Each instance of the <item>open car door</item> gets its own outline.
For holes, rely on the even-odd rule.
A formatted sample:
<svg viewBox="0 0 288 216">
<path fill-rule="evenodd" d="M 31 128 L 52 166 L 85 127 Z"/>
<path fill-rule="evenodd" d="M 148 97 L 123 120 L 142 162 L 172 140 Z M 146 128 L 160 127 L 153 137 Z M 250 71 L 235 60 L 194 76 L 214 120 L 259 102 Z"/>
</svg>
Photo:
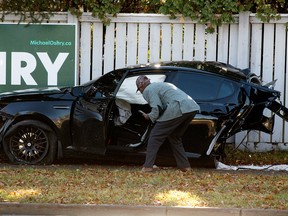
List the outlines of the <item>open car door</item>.
<svg viewBox="0 0 288 216">
<path fill-rule="evenodd" d="M 73 115 L 73 122 L 72 131 L 73 141 L 74 147 L 81 151 L 103 155 L 105 154 L 106 150 L 105 140 L 106 138 L 106 134 L 104 129 L 106 124 L 105 117 L 107 112 L 109 112 L 109 105 L 112 98 L 95 98 L 89 97 L 87 98 L 81 98 L 76 102 Z"/>
<path fill-rule="evenodd" d="M 108 127 L 108 121 L 111 108 L 115 101 L 115 92 L 124 75 L 125 71 L 117 70 L 110 73 L 105 74 L 93 83 L 91 85 L 87 92 L 86 92 L 81 96 L 78 99 L 75 103 L 74 108 L 72 115 L 72 131 L 73 147 L 81 151 L 97 154 L 104 155 L 106 151 L 107 147 Z"/>
</svg>

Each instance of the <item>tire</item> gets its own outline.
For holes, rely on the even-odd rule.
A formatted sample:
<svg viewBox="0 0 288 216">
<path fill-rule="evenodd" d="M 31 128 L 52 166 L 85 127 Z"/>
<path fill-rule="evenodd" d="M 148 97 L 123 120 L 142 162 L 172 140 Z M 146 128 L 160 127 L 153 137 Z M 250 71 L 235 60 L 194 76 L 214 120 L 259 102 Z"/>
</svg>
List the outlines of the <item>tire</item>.
<svg viewBox="0 0 288 216">
<path fill-rule="evenodd" d="M 8 129 L 4 136 L 3 142 L 3 146 L 4 152 L 10 161 L 14 164 L 26 164 L 30 165 L 41 164 L 52 164 L 55 158 L 57 145 L 56 144 L 57 138 L 55 132 L 47 125 L 42 122 L 35 120 L 24 120 L 13 125 Z"/>
</svg>

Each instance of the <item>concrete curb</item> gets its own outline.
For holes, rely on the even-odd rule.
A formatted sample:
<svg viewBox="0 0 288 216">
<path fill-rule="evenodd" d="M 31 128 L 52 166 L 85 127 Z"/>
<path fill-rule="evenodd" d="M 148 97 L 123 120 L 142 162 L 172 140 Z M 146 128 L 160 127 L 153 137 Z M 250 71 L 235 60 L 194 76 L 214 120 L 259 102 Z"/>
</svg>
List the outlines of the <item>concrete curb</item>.
<svg viewBox="0 0 288 216">
<path fill-rule="evenodd" d="M 67 215 L 104 216 L 115 216 L 113 215 L 122 216 L 156 216 L 189 216 L 193 215 L 198 216 L 256 216 L 288 216 L 288 210 L 255 209 L 249 209 L 233 208 L 229 209 L 217 208 L 200 208 L 178 207 L 167 207 L 163 206 L 159 207 L 151 206 L 129 206 L 107 205 L 88 205 L 66 204 L 30 204 L 8 203 L 0 203 L 0 215 L 60 215 Z"/>
</svg>

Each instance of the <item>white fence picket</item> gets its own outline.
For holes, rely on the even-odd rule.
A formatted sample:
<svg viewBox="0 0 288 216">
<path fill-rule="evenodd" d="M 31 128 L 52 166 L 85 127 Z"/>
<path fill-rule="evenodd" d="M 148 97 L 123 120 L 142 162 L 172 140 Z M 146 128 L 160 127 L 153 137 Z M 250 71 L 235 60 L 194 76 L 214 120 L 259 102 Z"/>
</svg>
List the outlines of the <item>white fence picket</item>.
<svg viewBox="0 0 288 216">
<path fill-rule="evenodd" d="M 228 58 L 229 50 L 228 52 L 229 44 L 228 46 L 229 42 L 229 25 L 225 24 L 223 24 L 220 28 L 219 26 L 218 39 L 218 58 L 217 60 L 221 62 L 228 62 Z"/>
<path fill-rule="evenodd" d="M 104 73 L 106 73 L 114 69 L 114 58 L 115 60 L 114 51 L 115 47 L 114 46 L 115 30 L 115 26 L 114 23 L 112 23 L 108 26 L 106 26 L 105 42 L 104 47 Z"/>
<path fill-rule="evenodd" d="M 250 39 L 250 27 L 249 16 L 249 12 L 245 12 L 247 13 L 240 13 L 239 16 L 239 24 L 238 29 L 239 27 L 238 47 L 238 51 L 237 56 L 238 57 L 237 64 L 236 66 L 240 68 L 245 68 L 249 67 L 250 49 L 250 43 L 249 45 Z"/>
<path fill-rule="evenodd" d="M 161 37 L 162 41 L 161 48 L 161 60 L 164 61 L 170 61 L 172 57 L 171 56 L 172 45 L 171 36 L 171 24 L 162 24 L 162 32 Z"/>
<path fill-rule="evenodd" d="M 250 62 L 251 60 L 250 66 L 251 72 L 255 73 L 256 75 L 261 76 L 261 68 L 262 50 L 262 24 L 254 24 L 252 25 L 251 42 L 251 57 Z"/>
<path fill-rule="evenodd" d="M 102 75 L 103 57 L 103 24 L 101 23 L 94 23 L 93 26 L 93 45 L 92 52 L 93 50 L 92 57 L 92 79 L 93 79 Z"/>
<path fill-rule="evenodd" d="M 256 75 L 260 77 L 261 75 L 261 66 L 262 54 L 260 55 L 258 54 L 262 52 L 262 24 L 254 24 L 252 25 L 251 34 L 251 59 L 250 68 L 251 72 L 256 74 Z M 257 131 L 251 131 L 248 135 L 248 141 L 252 143 L 257 142 L 259 142 L 259 132 Z"/>
<path fill-rule="evenodd" d="M 263 69 L 262 77 L 263 81 L 267 83 L 273 80 L 273 76 L 274 56 L 274 24 L 265 24 L 264 27 L 263 56 Z M 271 141 L 271 139 L 270 135 L 265 133 L 261 133 L 260 138 L 260 142 Z M 265 109 L 264 114 L 265 115 L 269 117 L 271 116 L 271 112 Z"/>
<path fill-rule="evenodd" d="M 239 14 L 239 33 L 238 40 L 237 59 L 237 65 L 234 65 L 240 68 L 245 68 L 249 67 L 250 47 L 249 42 L 250 36 L 250 32 L 249 13 L 247 12 L 248 13 L 243 13 Z M 246 143 L 247 141 L 247 133 L 245 132 L 241 132 L 235 135 L 235 142 L 237 145 L 243 142 Z"/>
<path fill-rule="evenodd" d="M 156 23 L 155 25 L 154 23 L 150 25 L 150 61 L 148 60 L 150 62 L 158 62 L 160 59 L 160 24 Z"/>
<path fill-rule="evenodd" d="M 282 80 L 286 79 L 285 78 L 285 65 L 282 63 L 285 62 L 286 42 L 285 32 L 286 32 L 285 26 L 281 24 L 276 24 L 275 41 L 276 41 L 275 46 L 275 57 L 274 76 L 274 80 L 277 80 L 277 84 L 275 87 L 275 89 L 281 92 L 282 92 L 281 99 L 281 101 L 284 101 L 284 97 L 283 94 L 285 91 L 285 84 Z M 283 120 L 277 116 L 276 116 L 275 120 L 275 124 L 274 131 L 272 138 L 272 142 L 283 142 Z"/>
<path fill-rule="evenodd" d="M 81 40 L 80 44 L 81 48 L 81 56 L 80 63 L 81 67 L 80 72 L 80 77 L 81 83 L 83 83 L 88 81 L 91 79 L 90 74 L 91 73 L 87 73 L 88 71 L 90 72 L 91 70 L 91 27 L 90 23 L 86 22 L 83 22 L 81 26 Z"/>
<path fill-rule="evenodd" d="M 182 39 L 183 31 L 183 25 L 181 24 L 173 24 L 173 34 L 172 41 L 173 39 L 172 52 L 172 60 L 176 61 L 181 60 L 183 59 L 182 54 L 183 44 Z"/>
<path fill-rule="evenodd" d="M 195 53 L 194 60 L 199 60 L 201 61 L 205 60 L 205 25 L 196 24 L 195 43 Z"/>
<path fill-rule="evenodd" d="M 125 61 L 126 57 L 126 23 L 116 23 L 116 54 L 115 59 L 116 61 L 115 66 L 116 68 L 120 68 L 125 67 L 126 63 Z"/>
<path fill-rule="evenodd" d="M 229 64 L 233 65 L 237 65 L 237 59 L 238 41 L 238 35 L 239 33 L 238 24 L 230 24 L 229 41 L 229 55 L 228 60 Z"/>
<path fill-rule="evenodd" d="M 128 23 L 127 41 L 127 65 L 133 65 L 137 64 L 137 41 L 138 43 L 137 37 L 137 33 L 138 27 L 137 29 L 137 24 L 133 23 L 130 23 L 129 25 Z"/>
<path fill-rule="evenodd" d="M 148 62 L 149 38 L 148 40 L 149 30 L 149 25 L 145 23 L 146 24 L 139 24 L 139 36 L 138 41 L 139 39 L 138 46 L 139 46 L 138 51 L 138 64 L 143 64 Z"/>
<path fill-rule="evenodd" d="M 188 23 L 184 25 L 184 36 L 183 53 L 183 60 L 192 60 L 193 58 L 193 53 L 194 35 L 194 24 L 188 24 Z"/>
<path fill-rule="evenodd" d="M 212 34 L 213 33 L 207 34 L 206 47 L 206 60 L 209 61 L 216 61 L 217 59 L 217 32 L 215 32 Z"/>
</svg>

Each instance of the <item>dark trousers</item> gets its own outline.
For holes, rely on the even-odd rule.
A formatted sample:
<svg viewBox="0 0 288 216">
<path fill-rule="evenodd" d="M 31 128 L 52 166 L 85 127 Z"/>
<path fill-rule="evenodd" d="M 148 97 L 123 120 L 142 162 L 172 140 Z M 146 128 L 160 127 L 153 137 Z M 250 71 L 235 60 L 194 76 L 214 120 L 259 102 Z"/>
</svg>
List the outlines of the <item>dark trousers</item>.
<svg viewBox="0 0 288 216">
<path fill-rule="evenodd" d="M 191 166 L 186 155 L 182 142 L 182 137 L 184 134 L 190 123 L 197 113 L 195 112 L 185 114 L 180 117 L 170 120 L 156 123 L 151 131 L 148 142 L 147 148 L 147 152 L 145 162 L 143 166 L 146 167 L 153 167 L 156 159 L 157 153 L 159 149 L 166 139 L 167 138 L 171 144 L 171 148 L 177 164 L 177 167 L 182 168 L 187 168 Z"/>
</svg>

